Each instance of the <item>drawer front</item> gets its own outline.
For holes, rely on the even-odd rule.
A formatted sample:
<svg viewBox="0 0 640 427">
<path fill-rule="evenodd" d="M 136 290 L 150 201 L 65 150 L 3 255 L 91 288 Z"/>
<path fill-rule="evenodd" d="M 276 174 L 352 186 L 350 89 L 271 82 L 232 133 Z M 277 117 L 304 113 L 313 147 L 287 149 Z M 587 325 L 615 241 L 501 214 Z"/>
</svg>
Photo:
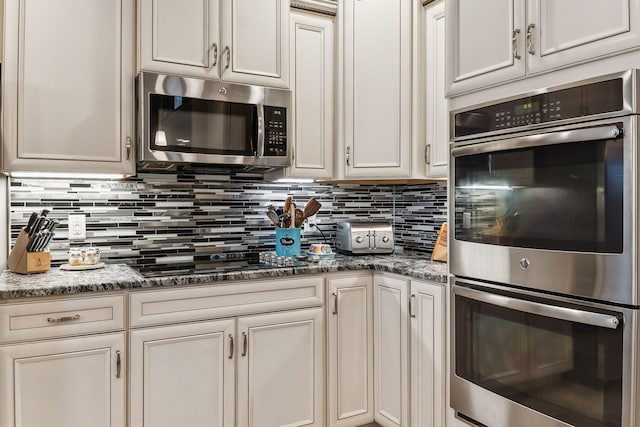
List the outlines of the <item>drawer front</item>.
<svg viewBox="0 0 640 427">
<path fill-rule="evenodd" d="M 124 330 L 124 296 L 119 294 L 114 296 L 70 299 L 0 305 L 0 342 L 7 342 L 58 337 L 120 330 Z"/>
<path fill-rule="evenodd" d="M 323 305 L 323 277 L 304 277 L 291 279 L 279 279 L 251 282 L 228 282 L 188 288 L 154 291 L 139 291 L 130 293 L 130 327 L 137 327 L 217 318 L 275 311 L 319 306 Z"/>
</svg>

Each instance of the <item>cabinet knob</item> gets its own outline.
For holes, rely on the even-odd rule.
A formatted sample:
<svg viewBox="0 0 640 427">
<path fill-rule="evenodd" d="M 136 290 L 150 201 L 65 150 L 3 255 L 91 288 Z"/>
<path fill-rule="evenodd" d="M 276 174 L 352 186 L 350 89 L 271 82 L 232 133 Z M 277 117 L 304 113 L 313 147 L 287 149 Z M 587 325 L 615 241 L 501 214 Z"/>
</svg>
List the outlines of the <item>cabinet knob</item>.
<svg viewBox="0 0 640 427">
<path fill-rule="evenodd" d="M 356 240 L 357 243 L 362 243 L 363 241 L 363 237 L 361 236 L 357 236 L 355 240 Z"/>
</svg>

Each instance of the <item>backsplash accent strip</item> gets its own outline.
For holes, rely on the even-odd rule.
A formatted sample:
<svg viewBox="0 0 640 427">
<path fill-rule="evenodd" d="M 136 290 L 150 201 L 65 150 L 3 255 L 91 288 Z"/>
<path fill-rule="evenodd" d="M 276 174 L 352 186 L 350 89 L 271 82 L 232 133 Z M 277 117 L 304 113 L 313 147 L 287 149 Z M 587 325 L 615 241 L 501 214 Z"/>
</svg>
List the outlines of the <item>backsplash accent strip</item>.
<svg viewBox="0 0 640 427">
<path fill-rule="evenodd" d="M 46 208 L 51 210 L 49 216 L 61 222 L 51 246 L 53 266 L 66 262 L 68 247 L 97 246 L 107 262 L 124 262 L 142 270 L 187 271 L 196 262 L 224 263 L 275 248 L 275 231 L 265 214 L 268 204 L 281 205 L 289 194 L 301 209 L 312 195 L 323 205 L 317 216 L 319 226 L 332 245 L 337 221 L 357 219 L 393 221 L 396 245 L 408 250 L 431 254 L 441 222 L 446 221 L 446 185 L 442 183 L 413 185 L 299 184 L 267 182 L 258 174 L 218 171 L 187 170 L 177 174 L 140 173 L 137 177 L 118 181 L 98 180 L 10 179 L 10 228 L 12 243 L 32 212 Z M 70 213 L 86 215 L 87 239 L 83 241 L 69 241 L 67 222 Z M 303 249 L 311 243 L 323 242 L 318 232 L 301 237 Z"/>
</svg>

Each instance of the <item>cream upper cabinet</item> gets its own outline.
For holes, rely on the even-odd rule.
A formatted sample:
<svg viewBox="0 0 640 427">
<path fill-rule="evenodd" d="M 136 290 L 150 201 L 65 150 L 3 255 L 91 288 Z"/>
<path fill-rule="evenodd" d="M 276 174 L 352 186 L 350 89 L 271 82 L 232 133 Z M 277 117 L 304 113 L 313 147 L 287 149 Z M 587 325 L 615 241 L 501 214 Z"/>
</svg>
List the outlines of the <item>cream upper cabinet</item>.
<svg viewBox="0 0 640 427">
<path fill-rule="evenodd" d="M 340 43 L 343 78 L 340 91 L 343 105 L 342 121 L 340 133 L 339 177 L 348 179 L 363 178 L 375 179 L 386 178 L 405 178 L 410 177 L 411 127 L 411 38 L 412 2 L 392 0 L 345 0 L 339 2 L 339 13 L 342 33 Z"/>
<path fill-rule="evenodd" d="M 290 116 L 294 123 L 294 133 L 292 137 L 293 153 L 293 165 L 286 171 L 287 176 L 303 178 L 332 178 L 333 171 L 334 109 L 334 82 L 333 39 L 334 17 L 292 10 L 290 26 L 291 77 L 292 102 L 293 110 Z"/>
<path fill-rule="evenodd" d="M 525 49 L 522 38 L 525 25 L 525 0 L 446 0 L 447 66 L 447 86 L 449 95 L 465 92 L 514 79 L 525 75 Z"/>
<path fill-rule="evenodd" d="M 604 2 L 597 0 L 568 0 L 564 1 L 540 0 L 446 0 L 447 19 L 447 79 L 448 95 L 455 95 L 517 79 L 522 77 L 597 59 L 640 47 L 640 0 L 613 0 Z"/>
<path fill-rule="evenodd" d="M 238 83 L 287 88 L 289 84 L 289 0 L 262 0 L 258 2 L 249 0 L 192 0 L 188 2 L 177 0 L 139 0 L 139 68 L 144 70 L 218 79 Z"/>
<path fill-rule="evenodd" d="M 560 1 L 548 0 L 527 1 L 527 24 L 525 39 L 528 73 L 535 73 L 583 61 L 587 61 L 621 51 L 640 47 L 640 1 L 636 0 L 564 0 Z"/>
<path fill-rule="evenodd" d="M 134 170 L 132 146 L 134 134 L 134 47 L 135 5 L 130 1 L 73 0 L 54 2 L 46 0 L 7 0 L 5 4 L 4 25 L 4 57 L 2 74 L 3 142 L 3 157 L 2 168 L 4 172 L 32 171 L 41 172 L 76 172 L 132 174 Z"/>
<path fill-rule="evenodd" d="M 444 0 L 437 0 L 422 7 L 417 15 L 418 22 L 416 26 L 416 71 L 414 79 L 417 88 L 414 92 L 416 99 L 413 112 L 414 122 L 413 127 L 416 133 L 413 158 L 412 177 L 417 178 L 439 179 L 446 178 L 448 169 L 449 146 L 447 101 L 445 95 L 445 15 Z"/>
<path fill-rule="evenodd" d="M 373 386 L 373 322 L 372 299 L 372 278 L 370 273 L 327 278 L 327 312 L 328 322 L 327 341 L 328 351 L 328 407 L 329 419 L 326 426 L 335 427 L 349 427 L 371 423 L 374 419 Z"/>
<path fill-rule="evenodd" d="M 71 426 L 122 427 L 126 426 L 125 409 L 126 360 L 124 332 L 0 346 L 0 422 L 2 427 L 67 427 Z"/>
<path fill-rule="evenodd" d="M 220 0 L 138 0 L 139 14 L 140 68 L 145 70 L 189 75 L 219 79 L 219 62 L 221 48 L 220 35 Z"/>
</svg>

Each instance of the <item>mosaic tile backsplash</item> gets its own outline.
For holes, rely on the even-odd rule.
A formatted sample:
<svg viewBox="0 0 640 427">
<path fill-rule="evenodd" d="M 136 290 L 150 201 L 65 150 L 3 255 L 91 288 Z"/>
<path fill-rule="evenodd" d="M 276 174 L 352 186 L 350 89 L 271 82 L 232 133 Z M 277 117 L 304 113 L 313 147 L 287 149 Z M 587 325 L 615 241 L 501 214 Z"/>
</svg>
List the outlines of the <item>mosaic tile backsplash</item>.
<svg viewBox="0 0 640 427">
<path fill-rule="evenodd" d="M 261 175 L 231 171 L 201 171 L 194 169 L 172 174 L 139 173 L 135 178 L 115 180 L 12 179 L 10 183 L 10 208 L 11 238 L 13 243 L 21 227 L 25 225 L 31 212 L 50 208 L 49 217 L 61 221 L 51 247 L 53 265 L 59 265 L 67 261 L 69 247 L 93 246 L 100 249 L 103 261 L 127 263 L 143 271 L 186 271 L 196 263 L 211 263 L 211 268 L 275 248 L 275 231 L 265 214 L 268 204 L 282 205 L 288 194 L 301 209 L 312 195 L 323 205 L 317 216 L 318 224 L 328 242 L 333 245 L 336 222 L 349 219 L 388 220 L 393 222 L 397 247 L 431 255 L 441 222 L 446 221 L 446 183 L 434 183 L 415 185 L 373 185 L 302 183 L 277 183 L 265 181 Z M 87 239 L 82 241 L 69 241 L 67 225 L 69 213 L 86 215 Z M 319 232 L 302 235 L 302 247 L 325 240 Z"/>
</svg>

